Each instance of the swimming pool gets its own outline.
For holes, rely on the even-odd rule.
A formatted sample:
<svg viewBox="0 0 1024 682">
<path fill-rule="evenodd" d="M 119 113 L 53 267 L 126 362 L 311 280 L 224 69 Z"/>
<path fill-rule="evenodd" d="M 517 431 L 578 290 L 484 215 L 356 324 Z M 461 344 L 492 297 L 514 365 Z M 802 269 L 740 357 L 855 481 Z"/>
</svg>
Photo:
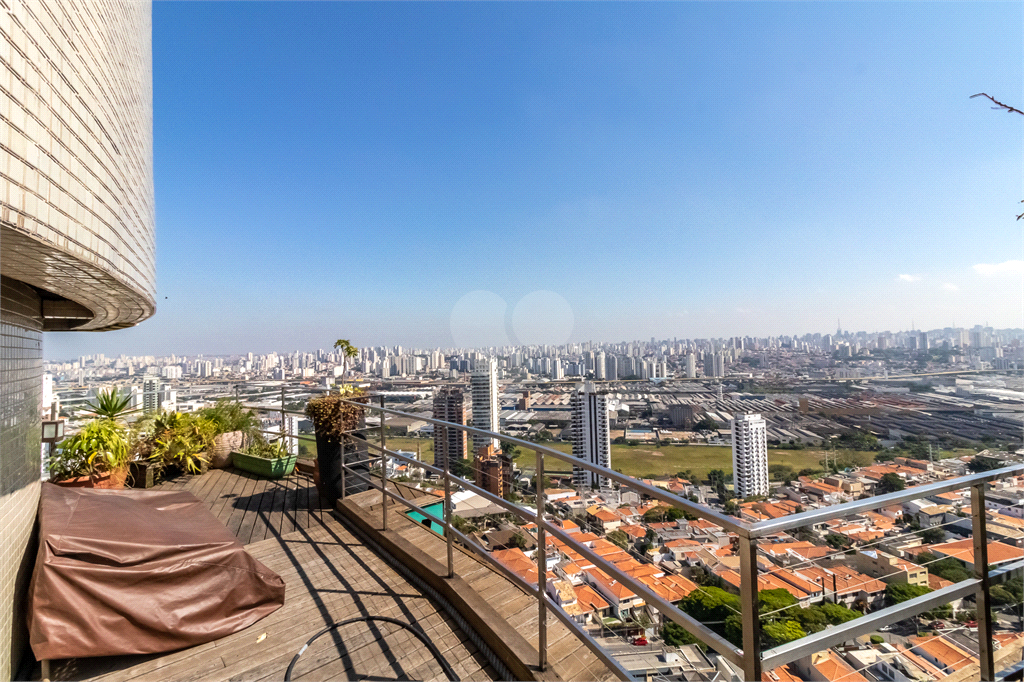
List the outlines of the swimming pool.
<svg viewBox="0 0 1024 682">
<path fill-rule="evenodd" d="M 444 535 L 444 526 L 433 521 L 429 521 L 429 525 L 421 523 L 427 519 L 419 512 L 410 510 L 406 512 L 407 516 L 417 523 L 427 526 L 439 535 Z M 444 510 L 444 502 L 441 501 L 422 507 L 423 510 L 438 518 L 443 518 Z"/>
</svg>

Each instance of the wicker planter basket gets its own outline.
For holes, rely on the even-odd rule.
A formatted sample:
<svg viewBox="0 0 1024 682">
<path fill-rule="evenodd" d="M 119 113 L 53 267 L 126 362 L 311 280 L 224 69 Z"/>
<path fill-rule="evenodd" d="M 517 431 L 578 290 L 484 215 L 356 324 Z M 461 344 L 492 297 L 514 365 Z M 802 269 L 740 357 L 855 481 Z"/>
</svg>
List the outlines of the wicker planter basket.
<svg viewBox="0 0 1024 682">
<path fill-rule="evenodd" d="M 243 431 L 234 431 L 220 434 L 214 440 L 213 447 L 208 451 L 209 463 L 209 468 L 220 469 L 225 469 L 232 466 L 232 452 L 241 450 L 246 445 Z"/>
</svg>

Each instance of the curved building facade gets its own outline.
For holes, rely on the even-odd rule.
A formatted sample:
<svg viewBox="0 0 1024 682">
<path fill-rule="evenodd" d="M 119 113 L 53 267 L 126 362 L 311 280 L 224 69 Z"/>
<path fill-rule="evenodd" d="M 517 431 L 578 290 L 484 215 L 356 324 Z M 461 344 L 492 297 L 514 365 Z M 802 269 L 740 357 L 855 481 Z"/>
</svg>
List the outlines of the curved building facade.
<svg viewBox="0 0 1024 682">
<path fill-rule="evenodd" d="M 151 8 L 149 2 L 93 0 L 9 0 L 0 3 L 0 341 L 3 347 L 0 356 L 0 679 L 17 678 L 25 648 L 23 604 L 32 561 L 30 548 L 39 492 L 43 333 L 47 331 L 108 330 L 133 326 L 155 311 L 155 261 L 152 126 Z"/>
</svg>

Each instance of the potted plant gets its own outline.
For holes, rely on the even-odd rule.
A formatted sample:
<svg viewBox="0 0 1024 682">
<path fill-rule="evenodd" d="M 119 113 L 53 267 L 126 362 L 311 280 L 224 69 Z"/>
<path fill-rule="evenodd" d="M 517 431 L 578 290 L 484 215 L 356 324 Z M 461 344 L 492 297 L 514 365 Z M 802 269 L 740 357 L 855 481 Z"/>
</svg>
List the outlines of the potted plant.
<svg viewBox="0 0 1024 682">
<path fill-rule="evenodd" d="M 149 459 L 161 463 L 165 469 L 169 468 L 183 473 L 196 474 L 204 473 L 208 468 L 207 451 L 212 447 L 216 434 L 216 426 L 214 422 L 202 416 L 185 413 L 171 412 L 158 414 L 153 421 Z"/>
<path fill-rule="evenodd" d="M 317 447 L 318 490 L 323 501 L 333 507 L 340 495 L 342 450 L 345 450 L 346 464 L 358 458 L 356 446 L 344 437 L 347 433 L 362 426 L 364 422 L 365 409 L 345 401 L 367 402 L 357 388 L 343 386 L 341 392 L 323 395 L 309 400 L 304 412 L 313 424 Z M 347 481 L 345 493 L 366 490 L 366 484 L 355 480 Z M 368 464 L 354 467 L 368 472 Z"/>
<path fill-rule="evenodd" d="M 66 487 L 123 488 L 128 475 L 129 450 L 124 426 L 113 420 L 104 418 L 91 421 L 79 432 L 62 442 L 50 460 L 49 469 L 52 482 Z"/>
<path fill-rule="evenodd" d="M 257 438 L 243 451 L 236 451 L 231 453 L 233 466 L 240 469 L 262 476 L 270 478 L 280 478 L 290 475 L 294 469 L 299 454 L 289 454 L 284 446 L 284 439 L 280 439 L 274 444 L 267 443 L 263 438 Z"/>
<path fill-rule="evenodd" d="M 197 414 L 212 421 L 215 425 L 217 434 L 208 453 L 210 467 L 221 469 L 232 466 L 233 452 L 242 450 L 254 441 L 254 436 L 258 434 L 259 421 L 253 411 L 242 407 L 241 403 L 230 399 L 221 399 L 213 406 L 201 409 Z"/>
</svg>

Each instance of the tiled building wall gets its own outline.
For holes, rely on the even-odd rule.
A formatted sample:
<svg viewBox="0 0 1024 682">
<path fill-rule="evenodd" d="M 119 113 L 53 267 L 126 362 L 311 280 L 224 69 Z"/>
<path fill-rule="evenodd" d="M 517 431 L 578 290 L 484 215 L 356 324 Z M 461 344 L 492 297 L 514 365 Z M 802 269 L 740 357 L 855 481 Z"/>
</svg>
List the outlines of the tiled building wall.
<svg viewBox="0 0 1024 682">
<path fill-rule="evenodd" d="M 42 378 L 42 323 L 39 297 L 31 287 L 6 277 L 0 277 L 0 680 L 14 679 L 26 644 L 24 607 L 32 558 L 31 544 L 39 494 L 40 460 L 40 421 Z"/>
<path fill-rule="evenodd" d="M 134 325 L 153 314 L 155 306 L 155 218 L 152 161 L 151 3 L 137 0 L 4 0 L 0 2 L 0 224 L 4 274 L 80 303 L 96 316 L 80 328 L 108 329 Z"/>
</svg>

